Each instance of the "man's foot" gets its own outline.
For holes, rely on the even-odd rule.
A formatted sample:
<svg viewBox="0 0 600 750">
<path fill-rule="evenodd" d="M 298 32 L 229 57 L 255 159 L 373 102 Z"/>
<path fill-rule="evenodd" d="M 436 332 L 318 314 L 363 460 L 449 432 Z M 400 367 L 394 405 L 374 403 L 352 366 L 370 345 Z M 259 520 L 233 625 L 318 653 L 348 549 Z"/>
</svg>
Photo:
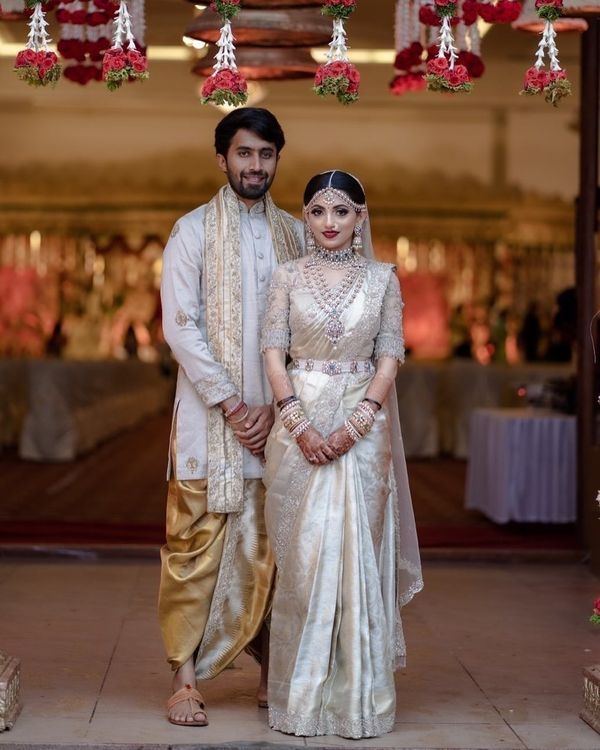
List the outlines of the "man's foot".
<svg viewBox="0 0 600 750">
<path fill-rule="evenodd" d="M 268 701 L 267 690 L 266 686 L 260 685 L 257 691 L 256 698 L 257 696 L 257 704 L 259 708 L 268 708 Z"/>
<path fill-rule="evenodd" d="M 170 723 L 183 726 L 207 726 L 208 724 L 204 701 L 199 691 L 188 684 L 175 692 L 167 702 L 167 717 Z"/>
</svg>

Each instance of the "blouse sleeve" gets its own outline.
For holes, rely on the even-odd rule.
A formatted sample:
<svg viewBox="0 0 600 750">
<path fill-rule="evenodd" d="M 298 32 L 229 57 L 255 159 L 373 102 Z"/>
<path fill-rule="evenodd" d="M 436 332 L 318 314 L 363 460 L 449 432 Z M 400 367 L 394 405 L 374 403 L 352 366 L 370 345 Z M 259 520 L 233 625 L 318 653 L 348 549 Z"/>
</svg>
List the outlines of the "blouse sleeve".
<svg viewBox="0 0 600 750">
<path fill-rule="evenodd" d="M 272 277 L 261 334 L 261 352 L 270 349 L 279 349 L 289 351 L 291 336 L 289 325 L 290 295 L 290 271 L 285 265 L 277 267 Z"/>
<path fill-rule="evenodd" d="M 392 269 L 382 303 L 380 329 L 375 342 L 374 359 L 384 356 L 392 357 L 402 363 L 405 359 L 405 351 L 403 331 L 403 322 L 402 309 L 404 305 L 402 300 L 399 282 L 395 270 Z"/>
</svg>

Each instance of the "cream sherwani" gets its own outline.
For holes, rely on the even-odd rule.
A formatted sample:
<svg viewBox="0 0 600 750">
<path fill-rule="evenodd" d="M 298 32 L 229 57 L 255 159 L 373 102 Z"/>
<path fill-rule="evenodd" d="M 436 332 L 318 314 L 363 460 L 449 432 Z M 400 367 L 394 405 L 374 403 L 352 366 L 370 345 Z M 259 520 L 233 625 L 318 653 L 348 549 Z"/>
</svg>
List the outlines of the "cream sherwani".
<svg viewBox="0 0 600 750">
<path fill-rule="evenodd" d="M 198 677 L 213 677 L 256 636 L 269 605 L 274 573 L 272 557 L 264 529 L 262 463 L 247 450 L 243 450 L 244 510 L 238 513 L 216 513 L 207 511 L 207 427 L 209 410 L 228 398 L 240 394 L 224 366 L 212 355 L 207 336 L 207 282 L 205 270 L 205 218 L 208 205 L 203 205 L 177 220 L 164 253 L 161 292 L 164 336 L 180 366 L 173 415 L 168 474 L 170 479 L 167 506 L 167 543 L 163 548 L 159 616 L 169 662 L 175 670 L 195 653 Z M 273 400 L 260 353 L 260 329 L 272 274 L 278 262 L 263 200 L 249 209 L 238 200 L 242 286 L 242 331 L 243 399 L 250 405 L 268 404 Z M 299 251 L 302 246 L 302 223 L 286 215 L 288 224 L 293 225 Z"/>
</svg>

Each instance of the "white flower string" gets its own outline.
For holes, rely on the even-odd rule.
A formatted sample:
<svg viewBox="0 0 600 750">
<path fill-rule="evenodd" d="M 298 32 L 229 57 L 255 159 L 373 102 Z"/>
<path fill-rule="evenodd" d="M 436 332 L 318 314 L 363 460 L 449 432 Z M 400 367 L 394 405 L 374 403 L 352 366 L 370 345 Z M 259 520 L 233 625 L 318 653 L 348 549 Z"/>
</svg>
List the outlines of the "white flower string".
<svg viewBox="0 0 600 750">
<path fill-rule="evenodd" d="M 97 42 L 100 38 L 109 39 L 111 34 L 112 21 L 110 21 L 105 24 L 101 24 L 93 26 L 86 24 L 85 29 L 85 36 L 88 41 Z M 88 2 L 88 12 L 91 13 L 100 10 L 93 2 Z"/>
<path fill-rule="evenodd" d="M 443 15 L 438 41 L 439 49 L 437 57 L 440 58 L 445 58 L 448 62 L 448 68 L 451 72 L 453 70 L 458 56 L 457 48 L 455 47 L 450 15 Z"/>
<path fill-rule="evenodd" d="M 120 0 L 119 7 L 115 13 L 114 19 L 113 48 L 120 47 L 124 47 L 126 43 L 129 50 L 136 50 L 136 45 L 131 26 L 131 17 L 128 10 L 126 0 Z"/>
<path fill-rule="evenodd" d="M 42 51 L 46 52 L 52 41 L 47 31 L 48 23 L 45 18 L 41 2 L 36 2 L 34 8 L 29 24 L 29 32 L 26 45 L 26 48 L 37 52 Z"/>
<path fill-rule="evenodd" d="M 23 13 L 25 10 L 25 4 L 24 0 L 2 0 L 1 4 L 2 12 L 8 14 L 19 13 Z"/>
<path fill-rule="evenodd" d="M 132 30 L 135 40 L 140 48 L 144 48 L 145 46 L 146 19 L 145 18 L 145 4 L 144 0 L 130 0 L 130 9 Z"/>
<path fill-rule="evenodd" d="M 397 52 L 409 46 L 411 39 L 409 24 L 410 8 L 413 4 L 411 0 L 397 0 L 395 11 L 395 23 L 394 28 L 395 48 Z"/>
<path fill-rule="evenodd" d="M 470 51 L 474 54 L 481 56 L 481 35 L 479 29 L 478 23 L 472 23 L 467 29 L 467 37 L 469 44 Z"/>
<path fill-rule="evenodd" d="M 399 96 L 409 92 L 423 90 L 426 85 L 423 79 L 424 65 L 424 50 L 427 45 L 426 34 L 426 27 L 421 25 L 419 13 L 424 0 L 396 0 L 394 35 L 396 55 L 394 65 L 395 76 L 390 83 L 389 87 L 392 94 Z"/>
<path fill-rule="evenodd" d="M 214 71 L 218 72 L 224 69 L 238 70 L 235 57 L 235 40 L 232 32 L 231 21 L 226 19 L 220 31 L 220 37 L 217 43 L 218 50 L 215 57 L 215 63 L 213 66 Z"/>
<path fill-rule="evenodd" d="M 339 18 L 334 18 L 332 32 L 332 37 L 327 54 L 327 62 L 330 63 L 336 61 L 348 62 L 347 32 L 346 32 L 343 19 Z"/>
</svg>

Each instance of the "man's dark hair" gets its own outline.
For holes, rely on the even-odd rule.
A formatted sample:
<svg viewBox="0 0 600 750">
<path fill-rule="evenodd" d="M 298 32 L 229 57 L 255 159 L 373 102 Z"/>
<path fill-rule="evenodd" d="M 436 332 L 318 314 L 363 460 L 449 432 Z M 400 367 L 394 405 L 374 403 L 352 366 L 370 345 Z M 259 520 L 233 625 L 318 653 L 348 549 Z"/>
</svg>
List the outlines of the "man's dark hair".
<svg viewBox="0 0 600 750">
<path fill-rule="evenodd" d="M 347 193 L 351 200 L 358 204 L 364 204 L 366 201 L 364 190 L 358 180 L 350 174 L 342 171 L 334 170 L 336 171 L 329 171 L 313 176 L 309 181 L 305 189 L 304 196 L 304 205 L 307 206 L 315 194 L 320 190 L 327 187 L 332 187 Z"/>
<path fill-rule="evenodd" d="M 232 141 L 237 131 L 241 129 L 249 130 L 264 140 L 275 145 L 278 154 L 285 144 L 284 133 L 279 123 L 273 114 L 266 109 L 262 108 L 245 107 L 234 110 L 225 116 L 218 124 L 215 130 L 215 145 L 216 153 L 226 156 Z"/>
</svg>

